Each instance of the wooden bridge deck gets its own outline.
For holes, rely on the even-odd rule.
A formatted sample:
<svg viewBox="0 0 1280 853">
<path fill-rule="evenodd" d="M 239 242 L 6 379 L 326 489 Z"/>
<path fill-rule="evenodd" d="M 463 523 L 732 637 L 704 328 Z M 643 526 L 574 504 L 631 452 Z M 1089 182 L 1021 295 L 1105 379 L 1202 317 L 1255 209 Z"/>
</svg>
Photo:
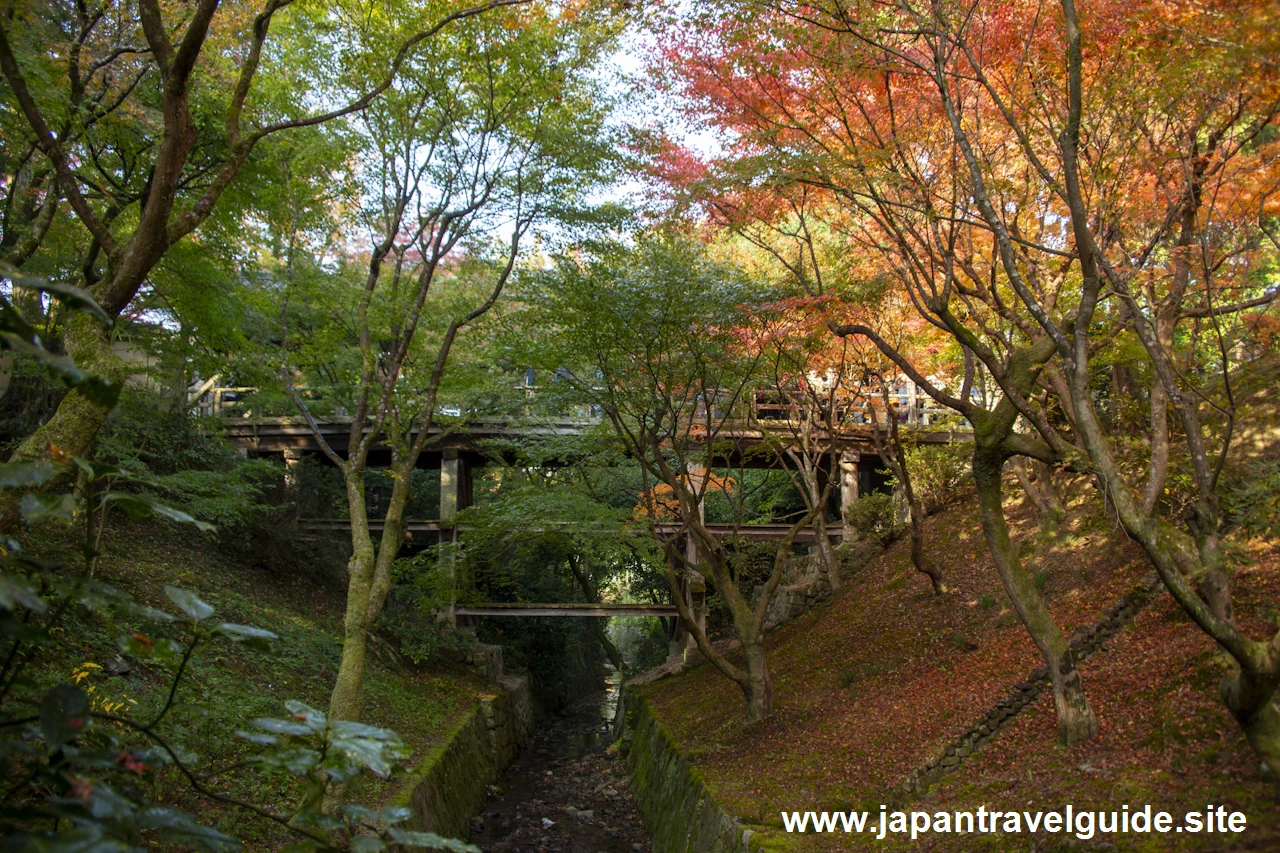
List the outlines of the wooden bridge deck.
<svg viewBox="0 0 1280 853">
<path fill-rule="evenodd" d="M 705 524 L 709 531 L 719 537 L 730 538 L 736 537 L 751 541 L 773 541 L 783 538 L 791 526 L 783 524 Z M 466 524 L 444 524 L 435 520 L 413 520 L 406 522 L 407 533 L 438 535 L 445 531 L 465 532 L 470 526 Z M 346 519 L 304 519 L 298 522 L 300 529 L 310 532 L 348 531 L 351 523 Z M 531 532 L 547 532 L 558 530 L 568 533 L 599 534 L 616 532 L 610 530 L 565 526 L 558 528 L 530 528 Z M 655 525 L 657 532 L 665 536 L 675 535 L 682 527 L 677 523 L 669 522 Z M 812 543 L 816 541 L 816 535 L 811 527 L 806 527 L 797 534 L 794 541 L 798 543 Z M 827 530 L 829 538 L 837 541 L 842 538 L 843 532 L 838 523 Z M 369 520 L 370 533 L 381 533 L 385 522 L 379 520 Z"/>
<path fill-rule="evenodd" d="M 677 606 L 669 604 L 617 604 L 613 603 L 597 604 L 576 603 L 568 604 L 530 604 L 493 603 L 480 605 L 457 607 L 454 612 L 459 616 L 498 616 L 519 617 L 542 616 L 586 616 L 590 617 L 639 616 L 670 618 L 678 616 Z"/>
<path fill-rule="evenodd" d="M 496 453 L 495 445 L 515 439 L 580 435 L 599 422 L 583 420 L 539 422 L 481 421 L 458 427 L 433 426 L 429 432 L 436 437 L 425 450 L 419 464 L 425 468 L 440 468 L 442 454 L 448 452 L 460 454 L 468 458 L 469 464 L 480 465 Z M 321 446 L 309 425 L 299 417 L 229 418 L 225 421 L 226 434 L 232 443 L 248 452 L 261 453 L 282 453 L 288 450 L 319 454 Z M 769 443 L 785 433 L 786 424 L 760 425 L 745 423 L 721 431 L 716 439 L 718 464 L 730 467 L 772 468 L 781 464 Z M 875 447 L 870 424 L 848 425 L 831 436 L 820 436 L 820 443 L 834 445 L 834 450 L 875 454 Z M 966 427 L 923 426 L 903 424 L 917 443 L 942 444 L 972 440 L 972 432 Z M 322 438 L 337 453 L 345 456 L 350 438 L 350 421 L 332 421 L 317 424 Z M 380 447 L 375 455 L 386 455 L 390 451 Z"/>
</svg>

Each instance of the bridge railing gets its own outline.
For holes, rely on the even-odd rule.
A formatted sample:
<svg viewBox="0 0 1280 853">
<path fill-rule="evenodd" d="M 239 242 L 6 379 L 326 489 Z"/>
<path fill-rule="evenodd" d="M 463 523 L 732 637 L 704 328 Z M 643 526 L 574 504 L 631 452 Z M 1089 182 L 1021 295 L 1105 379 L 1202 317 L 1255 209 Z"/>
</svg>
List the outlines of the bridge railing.
<svg viewBox="0 0 1280 853">
<path fill-rule="evenodd" d="M 718 402 L 733 396 L 726 392 L 723 396 L 700 399 L 695 417 L 703 421 L 709 417 L 714 421 L 767 431 L 787 427 L 806 426 L 818 417 L 811 402 L 797 389 L 765 387 L 754 389 L 727 407 Z M 970 425 L 949 408 L 940 405 L 909 382 L 898 384 L 889 397 L 897 412 L 899 423 L 905 426 L 929 428 L 946 426 L 954 430 L 969 430 Z M 247 416 L 247 399 L 259 391 L 257 387 L 233 387 L 227 386 L 191 391 L 190 405 L 202 415 L 237 418 Z M 838 428 L 868 427 L 877 422 L 883 429 L 889 423 L 883 400 L 878 397 L 859 396 L 837 400 L 834 416 Z M 581 406 L 566 416 L 581 420 L 600 421 L 602 414 L 598 407 Z M 517 386 L 529 399 L 537 396 L 538 386 L 521 384 Z"/>
<path fill-rule="evenodd" d="M 739 423 L 747 427 L 769 431 L 784 427 L 808 426 L 815 421 L 825 420 L 825 415 L 817 411 L 814 402 L 797 389 L 773 388 L 758 388 L 726 410 L 713 401 L 710 415 L 713 420 Z M 894 406 L 900 424 L 915 427 L 939 427 L 945 425 L 957 430 L 970 429 L 969 425 L 954 411 L 938 403 L 908 383 L 890 394 L 890 404 Z M 837 429 L 879 424 L 882 429 L 889 421 L 885 406 L 881 399 L 873 398 L 869 403 L 865 397 L 859 396 L 836 400 L 833 420 Z M 706 404 L 699 405 L 699 417 L 705 418 L 708 414 Z"/>
<path fill-rule="evenodd" d="M 246 410 L 246 398 L 258 392 L 258 387 L 212 387 L 201 392 L 197 389 L 189 390 L 188 406 L 202 416 L 225 417 L 242 417 Z"/>
</svg>

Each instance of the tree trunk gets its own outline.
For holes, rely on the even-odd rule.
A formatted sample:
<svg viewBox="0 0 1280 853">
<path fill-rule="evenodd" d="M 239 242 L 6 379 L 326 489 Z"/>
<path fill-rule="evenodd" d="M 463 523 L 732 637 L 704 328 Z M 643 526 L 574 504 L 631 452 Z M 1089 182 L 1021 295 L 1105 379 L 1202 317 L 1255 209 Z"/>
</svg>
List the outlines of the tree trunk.
<svg viewBox="0 0 1280 853">
<path fill-rule="evenodd" d="M 1149 515 L 1154 514 L 1159 500 L 1162 495 L 1167 478 L 1170 453 L 1170 442 L 1168 422 L 1168 397 L 1162 382 L 1158 376 L 1153 376 L 1150 393 L 1151 449 L 1150 469 L 1143 493 L 1143 513 Z"/>
<path fill-rule="evenodd" d="M 608 636 L 604 626 L 598 617 L 588 617 L 594 635 L 598 643 L 609 658 L 615 669 L 621 673 L 626 671 L 625 662 L 618 649 Z M 598 592 L 587 573 L 585 567 L 580 567 L 571 555 L 568 562 L 575 578 L 583 592 L 585 600 L 590 603 L 596 603 L 600 601 Z"/>
<path fill-rule="evenodd" d="M 10 461 L 32 461 L 50 458 L 50 446 L 56 446 L 63 452 L 75 455 L 84 455 L 111 411 L 111 407 L 100 405 L 89 400 L 76 389 L 65 396 L 51 419 L 24 440 L 14 452 Z M 107 334 L 95 320 L 85 314 L 73 313 L 69 319 L 65 338 L 68 351 L 78 368 L 106 380 L 124 382 L 126 365 L 112 352 Z M 5 490 L 0 495 L 0 532 L 7 532 L 18 522 L 21 493 L 17 490 Z"/>
<path fill-rule="evenodd" d="M 626 663 L 617 647 L 608 636 L 601 619 L 596 617 L 586 617 L 590 619 L 594 636 L 614 667 L 620 674 L 627 671 Z"/>
<path fill-rule="evenodd" d="M 1032 480 L 1021 458 L 1015 457 L 1008 462 L 1024 491 L 1040 513 L 1040 526 L 1042 531 L 1054 534 L 1066 517 L 1066 510 L 1058 497 L 1052 481 L 1051 470 L 1047 464 L 1038 460 L 1033 462 L 1036 479 Z"/>
<path fill-rule="evenodd" d="M 329 719 L 338 720 L 359 721 L 362 709 L 362 685 L 367 643 L 368 625 L 366 614 L 369 598 L 369 578 L 373 554 L 369 553 L 360 557 L 353 556 L 348 568 L 350 574 L 347 596 L 347 605 L 343 626 L 343 642 L 340 666 L 331 696 L 329 711 Z"/>
<path fill-rule="evenodd" d="M 1223 680 L 1221 691 L 1224 701 L 1237 720 L 1249 744 L 1275 778 L 1280 778 L 1280 710 L 1274 676 L 1270 678 L 1249 679 L 1242 673 L 1236 673 Z M 1270 686 L 1270 699 L 1259 702 L 1252 698 L 1259 693 L 1265 693 Z"/>
<path fill-rule="evenodd" d="M 944 594 L 949 591 L 943 570 L 935 563 L 928 559 L 924 549 L 923 522 L 924 514 L 922 506 L 914 490 L 901 437 L 897 413 L 886 393 L 884 397 L 890 430 L 890 453 L 880 452 L 881 457 L 887 463 L 902 488 L 908 509 L 910 528 L 910 547 L 913 564 L 917 570 L 929 578 L 935 594 Z"/>
<path fill-rule="evenodd" d="M 975 446 L 973 470 L 978 493 L 981 523 L 1003 586 L 1023 624 L 1041 652 L 1052 681 L 1060 743 L 1069 746 L 1091 738 L 1097 731 L 1097 720 L 1088 703 L 1073 652 L 1050 614 L 1042 596 L 1023 567 L 1010 538 L 1003 510 L 1001 474 L 1004 459 L 995 452 Z"/>
<path fill-rule="evenodd" d="M 755 634 L 748 639 L 744 639 L 742 648 L 746 673 L 746 680 L 740 683 L 745 697 L 745 722 L 749 725 L 759 722 L 768 716 L 773 710 L 774 694 L 763 639 L 759 634 Z"/>
<path fill-rule="evenodd" d="M 833 592 L 839 592 L 842 587 L 839 563 L 835 551 L 830 542 L 825 512 L 819 512 L 814 518 L 813 524 L 818 554 L 827 571 L 829 584 Z"/>
<path fill-rule="evenodd" d="M 351 524 L 353 551 L 348 567 L 347 601 L 343 624 L 343 645 L 339 670 L 330 699 L 329 716 L 331 720 L 359 721 L 362 709 L 362 686 L 368 636 L 370 604 L 374 575 L 378 557 L 369 533 L 362 473 L 359 478 L 347 471 L 347 492 Z"/>
<path fill-rule="evenodd" d="M 910 515 L 910 549 L 912 561 L 917 570 L 926 575 L 930 580 L 935 594 L 941 595 L 950 592 L 943 572 L 939 566 L 928 558 L 924 549 L 924 541 L 923 524 L 921 520 L 921 510 L 912 493 L 908 492 L 908 499 Z"/>
<path fill-rule="evenodd" d="M 411 483 L 412 465 L 403 461 L 393 466 L 393 486 L 384 520 L 382 535 L 379 539 L 367 606 L 366 623 L 371 626 L 382 610 L 392 585 L 392 569 L 404 539 L 405 509 L 411 496 Z"/>
</svg>

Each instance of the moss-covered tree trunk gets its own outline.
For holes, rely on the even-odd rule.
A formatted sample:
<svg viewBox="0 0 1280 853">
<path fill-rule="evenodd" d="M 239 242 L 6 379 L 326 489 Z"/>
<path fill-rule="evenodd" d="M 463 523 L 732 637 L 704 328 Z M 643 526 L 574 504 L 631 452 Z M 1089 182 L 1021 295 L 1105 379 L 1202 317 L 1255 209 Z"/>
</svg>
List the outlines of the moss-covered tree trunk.
<svg viewBox="0 0 1280 853">
<path fill-rule="evenodd" d="M 343 647 L 339 671 L 331 696 L 329 713 L 332 719 L 359 721 L 362 709 L 362 686 L 369 631 L 383 608 L 392 584 L 392 569 L 403 539 L 405 509 L 411 495 L 409 475 L 413 467 L 400 460 L 393 462 L 393 486 L 381 536 L 376 545 L 370 532 L 364 484 L 365 465 L 352 464 L 345 473 L 353 551 L 348 567 L 347 601 L 343 627 Z"/>
<path fill-rule="evenodd" d="M 746 683 L 744 687 L 745 711 L 745 721 L 748 725 L 760 722 L 772 713 L 774 702 L 774 692 L 762 634 L 757 633 L 750 638 L 750 642 L 743 641 L 743 659 L 746 672 Z"/>
<path fill-rule="evenodd" d="M 831 543 L 825 511 L 820 511 L 814 516 L 813 526 L 816 542 L 816 548 L 820 559 L 828 574 L 828 582 L 833 592 L 839 592 L 842 586 L 839 562 L 834 548 Z"/>
<path fill-rule="evenodd" d="M 111 411 L 111 407 L 90 400 L 76 389 L 65 396 L 51 419 L 24 440 L 12 454 L 11 461 L 31 461 L 50 458 L 51 448 L 55 446 L 62 452 L 77 455 L 85 455 Z M 68 351 L 78 368 L 106 380 L 123 383 L 126 371 L 124 363 L 112 351 L 107 332 L 89 315 L 74 312 L 68 321 L 65 339 Z M 10 488 L 0 493 L 0 532 L 10 530 L 18 522 L 21 493 Z"/>
<path fill-rule="evenodd" d="M 739 686 L 744 696 L 745 721 L 749 724 L 761 721 L 772 712 L 774 696 L 765 648 L 763 624 L 767 606 L 781 576 L 781 565 L 797 528 L 793 528 L 784 545 L 780 546 L 775 562 L 775 569 L 754 607 L 740 592 L 725 561 L 723 550 L 718 548 L 705 561 L 729 612 L 735 633 L 741 645 L 742 667 L 734 664 L 712 646 L 709 638 L 684 599 L 678 578 L 669 563 L 664 573 L 681 619 L 700 651 L 719 671 Z"/>
</svg>

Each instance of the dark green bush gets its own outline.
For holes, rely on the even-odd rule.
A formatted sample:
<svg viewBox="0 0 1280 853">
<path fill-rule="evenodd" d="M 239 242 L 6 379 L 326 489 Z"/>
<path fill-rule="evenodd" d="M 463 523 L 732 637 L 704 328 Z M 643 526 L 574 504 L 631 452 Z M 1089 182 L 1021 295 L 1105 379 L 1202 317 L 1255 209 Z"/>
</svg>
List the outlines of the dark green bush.
<svg viewBox="0 0 1280 853">
<path fill-rule="evenodd" d="M 861 497 L 849 508 L 848 519 L 861 537 L 886 545 L 896 537 L 901 528 L 897 518 L 896 503 L 892 495 L 878 492 Z"/>
<path fill-rule="evenodd" d="M 280 508 L 267 500 L 267 493 L 282 480 L 281 467 L 261 459 L 248 459 L 240 456 L 223 435 L 220 423 L 216 419 L 202 418 L 183 408 L 175 409 L 167 398 L 144 388 L 127 388 L 99 436 L 94 458 L 115 467 L 130 479 L 121 487 L 182 505 L 196 518 L 216 525 L 225 533 L 246 535 L 255 527 L 270 522 L 270 514 Z"/>
</svg>

